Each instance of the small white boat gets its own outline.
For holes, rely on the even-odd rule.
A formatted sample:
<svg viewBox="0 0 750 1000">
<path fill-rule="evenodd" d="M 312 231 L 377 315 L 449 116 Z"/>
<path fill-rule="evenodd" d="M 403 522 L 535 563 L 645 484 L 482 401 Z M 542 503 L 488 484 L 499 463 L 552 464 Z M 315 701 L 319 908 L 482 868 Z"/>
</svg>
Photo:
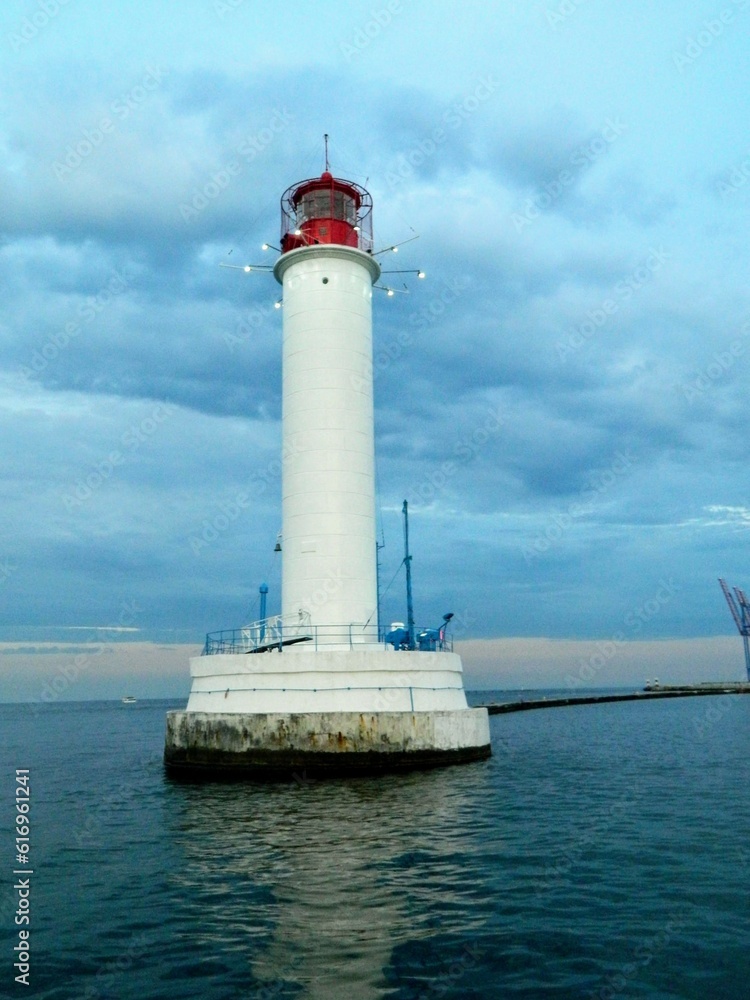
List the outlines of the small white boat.
<svg viewBox="0 0 750 1000">
<path fill-rule="evenodd" d="M 123 704 L 135 704 L 137 700 L 134 696 L 126 696 L 121 699 Z"/>
</svg>

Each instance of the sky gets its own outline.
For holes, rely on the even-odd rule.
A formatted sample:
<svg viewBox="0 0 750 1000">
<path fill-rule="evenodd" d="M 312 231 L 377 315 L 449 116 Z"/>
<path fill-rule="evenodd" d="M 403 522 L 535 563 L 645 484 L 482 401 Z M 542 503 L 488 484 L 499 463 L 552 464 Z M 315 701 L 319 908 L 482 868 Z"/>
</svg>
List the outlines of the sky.
<svg viewBox="0 0 750 1000">
<path fill-rule="evenodd" d="M 716 580 L 746 587 L 750 507 L 748 448 L 750 142 L 742 110 L 749 87 L 750 1 L 551 0 L 495 3 L 402 0 L 264 4 L 250 0 L 169 0 L 106 7 L 91 0 L 17 0 L 0 9 L 0 429 L 3 529 L 0 539 L 0 700 L 37 700 L 55 677 L 60 698 L 187 695 L 187 658 L 210 632 L 258 618 L 258 587 L 269 583 L 269 614 L 279 610 L 281 319 L 273 275 L 222 268 L 221 263 L 274 263 L 282 191 L 324 168 L 323 134 L 329 133 L 331 169 L 371 191 L 376 249 L 402 242 L 397 265 L 428 274 L 394 297 L 374 294 L 376 440 L 384 620 L 404 619 L 401 502 L 409 500 L 416 618 L 431 625 L 451 610 L 470 686 L 572 686 L 583 673 L 596 685 L 639 683 L 658 671 L 671 680 L 743 678 L 742 646 Z"/>
</svg>

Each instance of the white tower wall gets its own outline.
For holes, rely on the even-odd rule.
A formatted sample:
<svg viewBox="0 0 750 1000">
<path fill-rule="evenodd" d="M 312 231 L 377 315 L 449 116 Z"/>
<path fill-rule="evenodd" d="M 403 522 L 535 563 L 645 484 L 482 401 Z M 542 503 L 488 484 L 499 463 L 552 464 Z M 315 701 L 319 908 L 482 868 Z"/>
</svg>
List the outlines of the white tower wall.
<svg viewBox="0 0 750 1000">
<path fill-rule="evenodd" d="M 372 352 L 372 285 L 381 272 L 378 264 L 368 253 L 336 244 L 296 249 L 281 256 L 274 273 L 283 286 L 282 514 L 282 614 L 287 621 L 308 613 L 312 626 L 326 632 L 326 641 L 366 642 L 376 640 L 377 614 L 375 478 Z"/>
</svg>

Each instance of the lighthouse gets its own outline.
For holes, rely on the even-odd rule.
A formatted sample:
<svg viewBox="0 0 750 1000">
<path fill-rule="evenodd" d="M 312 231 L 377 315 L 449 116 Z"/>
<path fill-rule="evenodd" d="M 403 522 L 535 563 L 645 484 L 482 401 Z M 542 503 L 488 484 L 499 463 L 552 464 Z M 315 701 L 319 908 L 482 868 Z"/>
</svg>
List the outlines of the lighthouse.
<svg viewBox="0 0 750 1000">
<path fill-rule="evenodd" d="M 281 253 L 273 272 L 283 288 L 282 407 L 282 616 L 291 624 L 295 614 L 310 615 L 310 624 L 331 629 L 325 637 L 330 644 L 340 640 L 360 646 L 377 637 L 375 471 L 372 348 L 372 287 L 380 275 L 380 267 L 372 252 L 370 195 L 353 182 L 337 180 L 327 170 L 321 176 L 290 187 L 282 197 Z"/>
<path fill-rule="evenodd" d="M 491 754 L 487 710 L 467 707 L 461 661 L 441 629 L 415 627 L 387 634 L 378 619 L 372 324 L 373 287 L 382 274 L 372 237 L 372 198 L 361 185 L 332 175 L 327 167 L 321 175 L 292 185 L 282 194 L 280 252 L 272 272 L 283 289 L 282 374 L 282 532 L 282 593 L 281 614 L 207 636 L 203 654 L 190 660 L 191 690 L 186 710 L 168 713 L 164 761 L 170 771 L 208 775 L 219 772 L 282 777 L 304 770 L 308 774 L 349 774 L 438 766 L 487 758 Z"/>
</svg>

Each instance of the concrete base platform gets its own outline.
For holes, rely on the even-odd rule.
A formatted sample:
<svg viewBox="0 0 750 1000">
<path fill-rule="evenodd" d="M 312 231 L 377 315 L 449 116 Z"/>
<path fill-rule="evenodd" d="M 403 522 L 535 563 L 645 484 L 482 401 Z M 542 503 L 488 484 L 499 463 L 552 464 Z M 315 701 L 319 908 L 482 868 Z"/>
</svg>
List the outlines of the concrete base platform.
<svg viewBox="0 0 750 1000">
<path fill-rule="evenodd" d="M 309 649 L 302 645 L 255 655 L 223 653 L 193 657 L 190 662 L 192 685 L 186 709 L 189 713 L 249 714 L 408 713 L 450 712 L 467 709 L 460 655 L 445 651 L 396 651 L 390 646 L 361 647 L 343 650 Z"/>
<path fill-rule="evenodd" d="M 420 712 L 261 714 L 212 713 L 177 711 L 168 712 L 164 760 L 170 774 L 209 778 L 248 777 L 288 780 L 296 775 L 306 777 L 367 774 L 430 768 L 485 759 L 491 756 L 488 714 L 485 708 L 438 712 Z"/>
</svg>

